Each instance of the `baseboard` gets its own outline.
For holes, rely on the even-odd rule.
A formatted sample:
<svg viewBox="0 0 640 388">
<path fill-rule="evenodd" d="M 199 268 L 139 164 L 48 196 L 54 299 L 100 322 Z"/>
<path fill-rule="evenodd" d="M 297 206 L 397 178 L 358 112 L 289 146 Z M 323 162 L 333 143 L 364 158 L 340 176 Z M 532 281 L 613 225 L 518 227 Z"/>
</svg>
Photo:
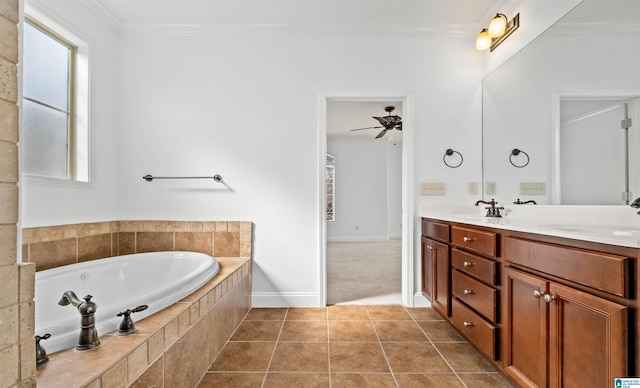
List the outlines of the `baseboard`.
<svg viewBox="0 0 640 388">
<path fill-rule="evenodd" d="M 417 292 L 414 294 L 413 301 L 413 306 L 416 307 L 431 307 L 431 303 L 421 292 Z"/>
<path fill-rule="evenodd" d="M 325 307 L 319 305 L 320 297 L 318 293 L 311 293 L 263 292 L 254 292 L 251 297 L 252 303 L 252 307 Z"/>
</svg>

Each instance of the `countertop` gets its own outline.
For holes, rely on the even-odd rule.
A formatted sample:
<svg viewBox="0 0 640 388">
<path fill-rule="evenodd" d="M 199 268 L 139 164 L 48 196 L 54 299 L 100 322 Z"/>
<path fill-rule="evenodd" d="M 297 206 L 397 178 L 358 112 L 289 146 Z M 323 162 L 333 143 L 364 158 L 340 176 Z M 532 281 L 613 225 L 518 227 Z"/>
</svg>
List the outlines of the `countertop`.
<svg viewBox="0 0 640 388">
<path fill-rule="evenodd" d="M 504 205 L 505 209 L 501 211 L 502 217 L 486 217 L 485 204 L 480 206 L 466 205 L 422 205 L 420 211 L 421 217 L 480 226 L 582 240 L 627 247 L 640 248 L 640 215 L 636 214 L 637 210 L 627 206 L 553 205 Z"/>
</svg>

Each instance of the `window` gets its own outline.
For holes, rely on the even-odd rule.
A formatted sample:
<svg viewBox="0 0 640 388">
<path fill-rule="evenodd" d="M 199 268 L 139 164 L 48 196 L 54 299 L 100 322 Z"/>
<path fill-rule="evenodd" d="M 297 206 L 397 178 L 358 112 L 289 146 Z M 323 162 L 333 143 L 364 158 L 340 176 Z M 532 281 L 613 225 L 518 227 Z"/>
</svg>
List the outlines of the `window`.
<svg viewBox="0 0 640 388">
<path fill-rule="evenodd" d="M 73 42 L 74 38 L 70 33 L 60 34 L 60 26 L 52 28 L 39 20 L 28 17 L 24 24 L 23 57 L 22 77 L 23 81 L 22 120 L 23 128 L 21 135 L 21 143 L 23 171 L 27 176 L 32 176 L 79 181 L 88 181 L 88 149 L 86 119 L 87 114 L 86 101 L 78 101 L 77 96 L 87 96 L 78 88 L 87 88 L 86 66 L 78 66 L 78 62 L 86 64 L 86 59 L 79 62 L 79 45 Z M 75 37 L 76 43 L 81 41 Z M 85 72 L 85 77 L 79 76 Z"/>
</svg>

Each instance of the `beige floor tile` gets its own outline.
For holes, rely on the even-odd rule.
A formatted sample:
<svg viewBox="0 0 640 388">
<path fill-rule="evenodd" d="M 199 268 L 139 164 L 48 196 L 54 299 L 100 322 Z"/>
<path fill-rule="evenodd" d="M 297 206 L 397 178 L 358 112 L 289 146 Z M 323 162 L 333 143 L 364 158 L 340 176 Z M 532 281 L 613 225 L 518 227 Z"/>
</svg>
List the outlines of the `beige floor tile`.
<svg viewBox="0 0 640 388">
<path fill-rule="evenodd" d="M 361 305 L 335 305 L 327 307 L 328 315 L 328 320 L 370 320 L 369 315 L 365 306 Z"/>
<path fill-rule="evenodd" d="M 283 324 L 282 321 L 257 321 L 243 321 L 233 335 L 230 341 L 277 341 Z"/>
<path fill-rule="evenodd" d="M 465 342 L 445 342 L 434 344 L 442 354 L 443 356 L 455 371 L 460 373 L 469 372 L 495 372 L 495 369 L 469 344 Z"/>
<path fill-rule="evenodd" d="M 383 342 L 418 342 L 429 341 L 426 336 L 416 323 L 412 320 L 408 320 L 404 321 L 372 321 L 373 324 L 380 341 Z"/>
<path fill-rule="evenodd" d="M 270 360 L 275 346 L 276 342 L 228 342 L 209 369 L 210 371 L 259 372 L 266 372 Z"/>
<path fill-rule="evenodd" d="M 390 373 L 389 367 L 379 343 L 345 342 L 330 342 L 330 364 L 331 372 L 358 373 Z"/>
<path fill-rule="evenodd" d="M 264 388 L 302 387 L 307 388 L 325 388 L 330 386 L 329 379 L 329 373 L 272 373 L 268 373 L 265 381 Z"/>
<path fill-rule="evenodd" d="M 432 344 L 427 342 L 414 343 L 381 343 L 393 373 L 409 373 L 432 374 L 453 373 L 451 369 Z"/>
<path fill-rule="evenodd" d="M 392 374 L 374 374 L 370 373 L 366 374 L 342 373 L 331 373 L 331 388 L 360 388 L 364 387 L 387 388 L 395 388 L 396 385 Z"/>
<path fill-rule="evenodd" d="M 269 372 L 329 372 L 328 355 L 328 343 L 304 342 L 279 342 L 276 347 L 273 357 L 269 367 Z"/>
<path fill-rule="evenodd" d="M 460 378 L 468 387 L 481 388 L 510 388 L 513 386 L 508 382 L 498 373 L 483 373 L 479 374 L 473 373 L 459 373 Z"/>
<path fill-rule="evenodd" d="M 437 387 L 446 388 L 463 388 L 464 386 L 456 375 L 452 374 L 394 374 L 399 388 L 419 388 L 426 387 L 439 388 Z M 476 388 L 472 385 L 468 387 Z"/>
<path fill-rule="evenodd" d="M 412 319 L 411 315 L 407 312 L 403 306 L 399 305 L 372 305 L 366 306 L 370 316 L 372 320 L 410 320 Z"/>
<path fill-rule="evenodd" d="M 252 308 L 249 312 L 245 318 L 245 320 L 284 320 L 288 309 L 286 308 Z"/>
<path fill-rule="evenodd" d="M 285 321 L 280 336 L 279 341 L 327 341 L 328 339 L 327 320 L 322 321 Z"/>
<path fill-rule="evenodd" d="M 329 341 L 347 341 L 370 342 L 378 342 L 378 338 L 375 332 L 371 321 L 329 321 Z"/>
<path fill-rule="evenodd" d="M 441 342 L 464 341 L 464 340 L 457 332 L 448 322 L 444 321 L 417 321 L 418 325 L 422 328 L 431 341 L 436 342 Z"/>
<path fill-rule="evenodd" d="M 198 386 L 200 388 L 216 388 L 223 387 L 246 388 L 261 388 L 266 373 L 254 373 L 238 372 L 234 373 L 224 372 L 208 372 L 203 378 Z"/>
<path fill-rule="evenodd" d="M 290 308 L 287 313 L 286 320 L 327 320 L 327 308 Z"/>
</svg>

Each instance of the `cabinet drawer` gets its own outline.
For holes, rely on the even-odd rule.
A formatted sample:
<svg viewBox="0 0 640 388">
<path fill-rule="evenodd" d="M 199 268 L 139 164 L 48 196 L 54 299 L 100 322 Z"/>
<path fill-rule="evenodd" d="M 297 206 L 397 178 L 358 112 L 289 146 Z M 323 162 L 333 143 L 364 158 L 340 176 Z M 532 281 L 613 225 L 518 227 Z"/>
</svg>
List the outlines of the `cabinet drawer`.
<svg viewBox="0 0 640 388">
<path fill-rule="evenodd" d="M 439 222 L 423 219 L 422 222 L 422 235 L 428 237 L 432 238 L 448 243 L 449 241 L 449 226 L 447 223 Z"/>
<path fill-rule="evenodd" d="M 456 245 L 474 251 L 491 256 L 495 257 L 497 252 L 496 245 L 497 247 L 497 236 L 495 232 L 489 232 L 455 226 L 451 226 L 451 242 Z"/>
<path fill-rule="evenodd" d="M 629 277 L 631 260 L 627 257 L 604 253 L 560 246 L 511 237 L 506 237 L 504 243 L 504 257 L 508 261 L 562 278 L 571 281 L 616 295 L 629 297 Z"/>
<path fill-rule="evenodd" d="M 497 264 L 495 261 L 483 258 L 460 250 L 456 248 L 452 248 L 452 265 L 462 271 L 472 275 L 490 284 L 495 285 L 497 284 L 496 268 Z"/>
<path fill-rule="evenodd" d="M 480 313 L 493 322 L 496 322 L 496 316 L 497 290 L 456 270 L 452 271 L 452 294 Z"/>
<path fill-rule="evenodd" d="M 494 360 L 496 359 L 496 328 L 492 325 L 488 323 L 477 314 L 460 302 L 454 298 L 452 301 L 452 316 L 451 320 L 454 326 L 472 342 L 484 353 Z"/>
</svg>

